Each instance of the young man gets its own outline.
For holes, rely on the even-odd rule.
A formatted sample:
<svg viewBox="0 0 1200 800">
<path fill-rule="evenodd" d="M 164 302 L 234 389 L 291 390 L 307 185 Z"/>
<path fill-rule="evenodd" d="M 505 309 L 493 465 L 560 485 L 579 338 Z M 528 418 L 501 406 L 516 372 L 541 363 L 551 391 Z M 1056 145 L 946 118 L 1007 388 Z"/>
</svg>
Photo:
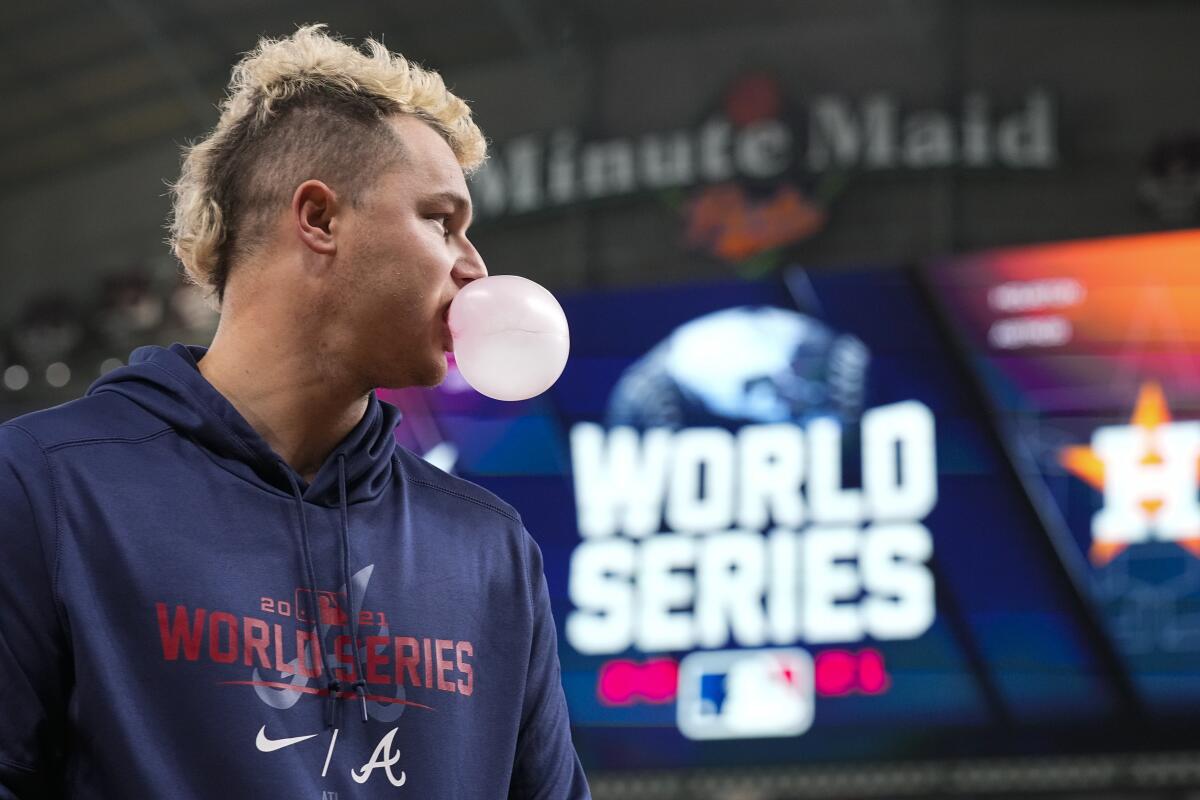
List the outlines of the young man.
<svg viewBox="0 0 1200 800">
<path fill-rule="evenodd" d="M 265 40 L 236 67 L 218 127 L 188 150 L 175 194 L 172 242 L 189 275 L 220 302 L 223 316 L 211 347 L 139 348 L 126 366 L 103 377 L 79 401 L 10 421 L 0 434 L 0 797 L 259 797 L 582 798 L 589 792 L 571 741 L 541 554 L 511 507 L 479 487 L 445 474 L 394 444 L 398 412 L 374 397 L 374 387 L 433 386 L 443 378 L 451 342 L 445 320 L 450 301 L 462 286 L 487 272 L 466 234 L 472 212 L 463 174 L 481 163 L 486 145 L 465 104 L 446 90 L 440 78 L 369 42 L 365 55 L 312 26 L 284 40 Z"/>
</svg>

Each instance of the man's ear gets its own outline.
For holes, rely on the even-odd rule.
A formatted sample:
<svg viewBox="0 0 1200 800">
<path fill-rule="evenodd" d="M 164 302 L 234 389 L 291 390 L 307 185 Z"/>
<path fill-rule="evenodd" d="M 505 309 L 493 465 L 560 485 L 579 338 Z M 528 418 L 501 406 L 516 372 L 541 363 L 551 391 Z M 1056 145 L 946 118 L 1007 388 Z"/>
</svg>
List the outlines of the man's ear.
<svg viewBox="0 0 1200 800">
<path fill-rule="evenodd" d="M 340 213 L 341 207 L 337 194 L 326 184 L 319 180 L 311 179 L 304 182 L 297 187 L 292 198 L 290 218 L 293 222 L 299 239 L 314 253 L 330 256 L 336 254 L 337 246 L 334 230 L 333 221 L 335 214 Z"/>
</svg>

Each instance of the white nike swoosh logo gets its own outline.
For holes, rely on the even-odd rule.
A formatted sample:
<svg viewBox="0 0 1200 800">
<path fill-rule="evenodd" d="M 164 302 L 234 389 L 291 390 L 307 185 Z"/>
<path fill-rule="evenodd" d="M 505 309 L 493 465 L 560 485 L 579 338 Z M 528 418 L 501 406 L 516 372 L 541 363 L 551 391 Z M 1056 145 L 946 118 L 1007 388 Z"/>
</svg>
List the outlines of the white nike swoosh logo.
<svg viewBox="0 0 1200 800">
<path fill-rule="evenodd" d="M 265 735 L 265 724 L 257 734 L 256 741 L 256 745 L 259 750 L 263 752 L 271 752 L 300 742 L 312 738 L 320 734 L 313 734 L 302 736 L 278 739 L 270 739 Z"/>
</svg>

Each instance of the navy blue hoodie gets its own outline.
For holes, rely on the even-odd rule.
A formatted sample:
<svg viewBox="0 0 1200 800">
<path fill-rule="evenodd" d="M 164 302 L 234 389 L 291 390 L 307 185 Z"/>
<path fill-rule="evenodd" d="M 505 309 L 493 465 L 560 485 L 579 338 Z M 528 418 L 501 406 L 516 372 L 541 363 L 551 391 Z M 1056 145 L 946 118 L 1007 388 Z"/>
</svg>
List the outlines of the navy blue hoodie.
<svg viewBox="0 0 1200 800">
<path fill-rule="evenodd" d="M 0 798 L 287 798 L 291 800 L 348 800 L 352 798 L 582 798 L 589 792 L 571 740 L 541 553 L 512 508 L 482 488 L 440 471 L 394 443 L 399 411 L 372 396 L 365 416 L 307 483 L 278 456 L 196 368 L 205 349 L 180 345 L 135 350 L 129 366 L 110 372 L 78 400 L 0 426 Z"/>
</svg>

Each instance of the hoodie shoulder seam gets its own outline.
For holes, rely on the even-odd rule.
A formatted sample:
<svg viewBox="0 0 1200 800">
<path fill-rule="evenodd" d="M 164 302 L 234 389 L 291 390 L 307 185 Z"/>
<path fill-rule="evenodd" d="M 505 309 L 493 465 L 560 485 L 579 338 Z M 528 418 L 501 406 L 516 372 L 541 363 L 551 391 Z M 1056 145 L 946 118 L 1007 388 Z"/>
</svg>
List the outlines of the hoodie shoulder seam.
<svg viewBox="0 0 1200 800">
<path fill-rule="evenodd" d="M 115 436 L 78 439 L 59 443 L 43 449 L 45 453 L 50 453 L 72 447 L 103 443 L 138 443 L 151 440 L 172 432 L 174 429 L 168 426 L 148 434 L 136 437 L 119 437 Z"/>
<path fill-rule="evenodd" d="M 37 768 L 19 763 L 8 759 L 0 758 L 0 763 L 11 768 L 24 772 L 33 774 L 37 774 Z"/>
<path fill-rule="evenodd" d="M 427 487 L 472 503 L 492 511 L 514 522 L 520 521 L 516 515 L 510 513 L 495 505 L 464 493 L 453 490 L 437 484 L 408 476 L 406 476 L 407 480 L 411 483 Z"/>
<path fill-rule="evenodd" d="M 51 589 L 55 604 L 55 613 L 64 634 L 71 629 L 64 616 L 60 587 L 63 541 L 62 530 L 63 526 L 62 517 L 61 494 L 54 468 L 46 449 L 34 435 L 24 427 L 10 422 L 4 425 L 25 434 L 42 455 L 47 471 L 54 506 L 55 538 L 53 570 L 51 572 Z M 34 518 L 36 525 L 36 514 Z"/>
</svg>

